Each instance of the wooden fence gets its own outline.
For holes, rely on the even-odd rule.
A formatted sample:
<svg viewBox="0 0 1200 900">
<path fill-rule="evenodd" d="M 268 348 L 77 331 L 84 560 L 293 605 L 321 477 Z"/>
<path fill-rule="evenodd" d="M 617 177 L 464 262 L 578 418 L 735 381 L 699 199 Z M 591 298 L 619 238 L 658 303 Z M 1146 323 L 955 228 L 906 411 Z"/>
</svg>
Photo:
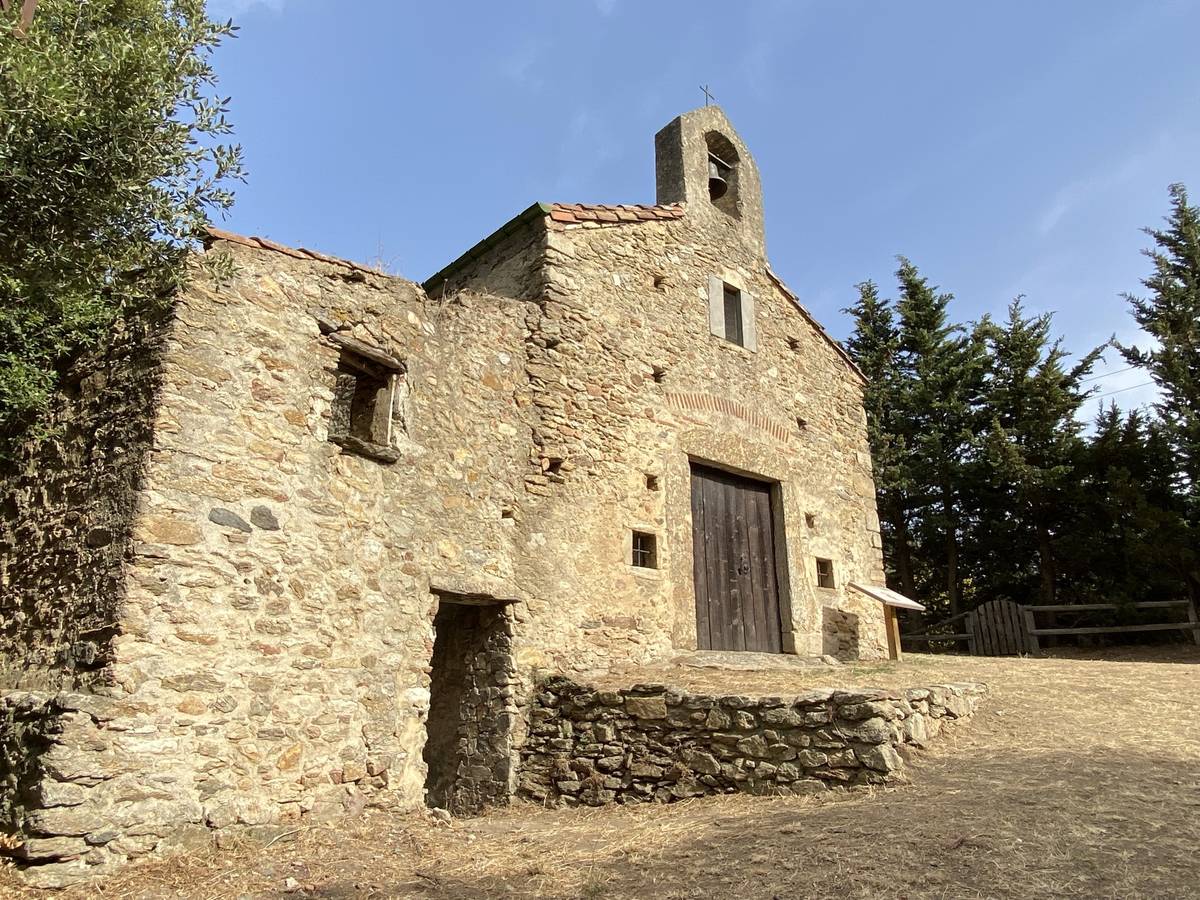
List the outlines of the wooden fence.
<svg viewBox="0 0 1200 900">
<path fill-rule="evenodd" d="M 1042 637 L 1152 632 L 1173 630 L 1190 631 L 1194 641 L 1200 645 L 1200 618 L 1193 603 L 1187 599 L 1126 604 L 1064 604 L 1023 606 L 1010 601 L 997 600 L 983 604 L 975 610 L 947 618 L 931 625 L 924 634 L 902 634 L 903 641 L 926 644 L 966 642 L 968 650 L 973 655 L 1017 655 L 1039 651 Z M 1127 609 L 1142 610 L 1158 610 L 1185 609 L 1187 620 L 1125 625 L 1062 627 L 1042 627 L 1038 621 L 1038 615 L 1044 613 L 1069 613 L 1114 612 Z"/>
</svg>

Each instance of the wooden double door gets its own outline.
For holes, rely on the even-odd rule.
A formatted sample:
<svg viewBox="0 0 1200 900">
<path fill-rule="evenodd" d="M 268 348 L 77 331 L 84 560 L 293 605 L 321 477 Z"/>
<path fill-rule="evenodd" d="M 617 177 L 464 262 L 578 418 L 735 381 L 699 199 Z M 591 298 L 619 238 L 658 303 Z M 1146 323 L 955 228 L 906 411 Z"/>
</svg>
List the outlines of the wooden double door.
<svg viewBox="0 0 1200 900">
<path fill-rule="evenodd" d="M 774 652 L 782 652 L 781 608 L 776 566 L 774 525 L 770 485 L 693 463 L 691 470 L 691 494 L 697 621 L 697 645 L 699 649 Z"/>
</svg>

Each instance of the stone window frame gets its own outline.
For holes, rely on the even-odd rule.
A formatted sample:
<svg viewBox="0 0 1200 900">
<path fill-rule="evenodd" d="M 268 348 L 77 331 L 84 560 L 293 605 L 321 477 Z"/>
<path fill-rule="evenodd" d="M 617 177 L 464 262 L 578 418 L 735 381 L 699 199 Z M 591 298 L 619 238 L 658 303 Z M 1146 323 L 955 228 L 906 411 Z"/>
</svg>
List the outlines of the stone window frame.
<svg viewBox="0 0 1200 900">
<path fill-rule="evenodd" d="M 747 290 L 716 275 L 709 275 L 708 287 L 709 323 L 710 333 L 733 345 L 752 352 L 757 352 L 757 332 L 755 318 L 755 301 L 753 295 Z M 736 293 L 740 304 L 741 343 L 726 335 L 726 300 L 727 292 Z"/>
<path fill-rule="evenodd" d="M 820 557 L 815 557 L 815 566 L 817 587 L 823 590 L 837 590 L 837 583 L 834 563 L 832 559 Z M 825 570 L 823 572 L 823 563 Z"/>
<path fill-rule="evenodd" d="M 659 535 L 656 530 L 645 526 L 633 525 L 628 532 L 629 536 L 626 542 L 626 563 L 636 574 L 651 575 L 656 575 L 662 571 L 662 544 Z M 638 542 L 639 538 L 649 538 L 651 543 L 649 560 L 651 565 L 640 564 L 637 560 L 639 551 Z"/>
<path fill-rule="evenodd" d="M 406 383 L 407 367 L 403 361 L 357 339 L 336 332 L 325 335 L 340 352 L 335 373 L 340 385 L 344 380 L 359 379 L 377 383 L 374 396 L 370 400 L 369 423 L 355 422 L 354 404 L 360 399 L 363 385 L 355 383 L 348 401 L 335 395 L 328 440 L 346 451 L 383 463 L 392 464 L 399 460 L 401 454 L 392 443 L 396 405 Z M 337 426 L 340 418 L 347 422 L 345 431 Z M 337 406 L 348 402 L 349 408 L 339 411 Z M 355 434 L 354 430 L 367 432 Z"/>
</svg>

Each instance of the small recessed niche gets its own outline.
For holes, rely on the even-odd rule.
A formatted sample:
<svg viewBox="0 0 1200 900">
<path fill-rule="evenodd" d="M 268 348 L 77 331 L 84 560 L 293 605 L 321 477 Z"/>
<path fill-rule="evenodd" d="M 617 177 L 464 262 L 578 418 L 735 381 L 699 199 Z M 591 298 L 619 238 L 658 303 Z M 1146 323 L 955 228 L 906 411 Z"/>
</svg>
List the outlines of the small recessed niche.
<svg viewBox="0 0 1200 900">
<path fill-rule="evenodd" d="M 660 491 L 660 480 L 658 475 L 646 473 L 645 478 L 645 485 L 648 491 Z"/>
<path fill-rule="evenodd" d="M 667 368 L 659 365 L 652 365 L 652 378 L 654 382 L 660 384 L 664 382 L 667 374 Z"/>
<path fill-rule="evenodd" d="M 501 508 L 501 520 L 511 520 L 515 519 L 515 509 L 510 507 Z"/>
<path fill-rule="evenodd" d="M 796 419 L 796 423 L 799 431 L 804 432 L 808 430 L 809 425 L 808 420 L 801 416 L 797 416 Z"/>
<path fill-rule="evenodd" d="M 796 337 L 789 337 L 787 340 L 788 346 L 790 350 L 797 352 L 802 349 L 802 343 L 800 339 Z"/>
<path fill-rule="evenodd" d="M 631 563 L 635 568 L 658 569 L 657 538 L 653 533 L 634 530 L 632 534 Z"/>
<path fill-rule="evenodd" d="M 816 518 L 815 514 L 811 513 L 805 513 L 805 523 L 807 528 L 812 529 L 816 528 Z"/>
<path fill-rule="evenodd" d="M 661 273 L 657 273 L 653 275 L 652 282 L 654 288 L 658 290 L 665 290 L 668 280 L 668 276 Z"/>
<path fill-rule="evenodd" d="M 552 457 L 543 460 L 543 468 L 547 475 L 561 475 L 564 459 Z"/>
</svg>

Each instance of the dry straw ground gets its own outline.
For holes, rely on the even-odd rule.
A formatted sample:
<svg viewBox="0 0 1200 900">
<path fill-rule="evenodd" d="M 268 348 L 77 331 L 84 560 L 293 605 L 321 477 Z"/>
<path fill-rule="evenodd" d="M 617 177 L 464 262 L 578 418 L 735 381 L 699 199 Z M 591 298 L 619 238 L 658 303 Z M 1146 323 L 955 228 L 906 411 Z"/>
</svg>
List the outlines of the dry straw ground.
<svg viewBox="0 0 1200 900">
<path fill-rule="evenodd" d="M 147 864 L 103 883 L 59 895 L 73 898 L 464 898 L 481 897 L 644 898 L 869 898 L 1200 897 L 1200 651 L 1181 647 L 1154 651 L 1109 651 L 1095 658 L 991 659 L 909 656 L 902 665 L 797 671 L 763 689 L 782 694 L 824 683 L 900 685 L 967 680 L 986 680 L 992 689 L 974 722 L 950 734 L 912 763 L 910 784 L 819 799 L 710 798 L 667 806 L 554 811 L 522 806 L 442 827 L 420 815 L 398 818 L 375 814 L 341 828 L 309 828 L 265 848 L 245 846 Z M 0 872 L 0 893 L 25 896 Z M 736 672 L 737 691 L 753 688 L 753 677 Z"/>
</svg>

